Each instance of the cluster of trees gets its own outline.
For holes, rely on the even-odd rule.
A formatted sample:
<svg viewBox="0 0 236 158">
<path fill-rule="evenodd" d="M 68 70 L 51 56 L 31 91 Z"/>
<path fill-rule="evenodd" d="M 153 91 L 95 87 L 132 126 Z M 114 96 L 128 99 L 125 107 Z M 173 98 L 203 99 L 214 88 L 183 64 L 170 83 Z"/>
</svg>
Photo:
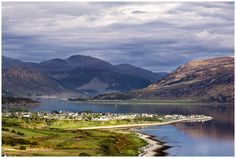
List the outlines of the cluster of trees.
<svg viewBox="0 0 236 158">
<path fill-rule="evenodd" d="M 143 140 L 134 140 L 135 138 L 131 135 L 127 135 L 120 134 L 116 135 L 111 137 L 112 138 L 106 139 L 100 142 L 100 146 L 101 152 L 102 155 L 111 156 L 137 156 L 138 154 L 137 150 L 138 152 L 139 147 L 145 145 L 146 142 L 142 141 Z M 135 143 L 133 142 L 135 141 Z"/>
<path fill-rule="evenodd" d="M 35 141 L 31 141 L 23 138 L 12 137 L 8 136 L 3 136 L 2 139 L 2 144 L 14 146 L 17 145 L 36 145 L 39 144 Z"/>
</svg>

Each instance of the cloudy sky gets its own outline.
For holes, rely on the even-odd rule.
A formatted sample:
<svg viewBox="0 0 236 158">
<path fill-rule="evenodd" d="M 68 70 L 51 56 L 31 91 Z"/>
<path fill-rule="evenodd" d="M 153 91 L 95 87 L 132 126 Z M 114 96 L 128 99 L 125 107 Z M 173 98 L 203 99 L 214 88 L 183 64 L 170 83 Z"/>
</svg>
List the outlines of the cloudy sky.
<svg viewBox="0 0 236 158">
<path fill-rule="evenodd" d="M 218 56 L 234 56 L 234 3 L 193 2 L 173 3 L 160 2 L 146 3 L 132 3 L 122 2 L 118 3 L 106 2 L 108 3 L 92 2 L 88 3 L 82 2 L 59 3 L 53 2 L 36 2 L 32 3 L 14 2 L 5 2 L 2 4 L 3 44 L 3 55 L 25 61 L 31 61 L 38 62 L 54 58 L 65 58 L 77 54 L 93 56 L 107 61 L 113 64 L 128 63 L 154 71 L 169 71 L 174 69 L 181 64 L 193 59 L 206 58 Z"/>
</svg>

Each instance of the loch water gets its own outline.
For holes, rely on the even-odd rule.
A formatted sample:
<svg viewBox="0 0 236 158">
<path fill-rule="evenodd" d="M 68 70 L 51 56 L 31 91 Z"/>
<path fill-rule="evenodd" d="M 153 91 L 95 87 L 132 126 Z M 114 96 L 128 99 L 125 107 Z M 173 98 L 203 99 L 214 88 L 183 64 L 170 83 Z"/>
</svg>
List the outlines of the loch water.
<svg viewBox="0 0 236 158">
<path fill-rule="evenodd" d="M 169 105 L 144 105 L 146 104 L 138 105 L 130 104 L 124 105 L 104 104 L 77 103 L 53 99 L 40 99 L 41 105 L 32 107 L 28 110 L 30 111 L 41 112 L 60 111 L 60 110 L 72 112 L 77 112 L 86 111 L 95 112 L 128 113 L 141 113 L 164 114 L 181 114 L 185 115 L 196 114 L 202 114 L 211 116 L 215 119 L 205 122 L 193 122 L 177 123 L 169 125 L 157 126 L 153 126 L 145 127 L 137 129 L 138 132 L 155 136 L 156 139 L 163 141 L 165 146 L 171 147 L 165 151 L 168 156 L 234 156 L 234 105 L 227 104 L 215 105 Z"/>
</svg>

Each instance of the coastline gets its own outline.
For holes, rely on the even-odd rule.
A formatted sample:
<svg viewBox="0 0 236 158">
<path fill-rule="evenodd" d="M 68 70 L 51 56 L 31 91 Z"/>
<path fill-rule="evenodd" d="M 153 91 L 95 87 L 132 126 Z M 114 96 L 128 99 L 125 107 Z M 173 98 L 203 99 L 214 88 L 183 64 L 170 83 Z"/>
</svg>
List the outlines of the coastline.
<svg viewBox="0 0 236 158">
<path fill-rule="evenodd" d="M 138 136 L 140 138 L 144 140 L 148 143 L 147 145 L 142 147 L 139 152 L 140 152 L 139 157 L 160 156 L 168 156 L 168 152 L 167 154 L 166 150 L 172 147 L 164 144 L 167 142 L 161 141 L 156 139 L 155 136 L 147 134 L 146 134 L 139 132 L 136 131 L 136 133 Z"/>
<path fill-rule="evenodd" d="M 165 142 L 159 141 L 161 140 L 154 139 L 154 136 L 145 134 L 135 131 L 135 132 L 139 138 L 144 140 L 148 143 L 147 145 L 140 148 L 139 151 L 140 152 L 138 156 L 140 157 L 159 156 L 165 156 L 168 154 L 164 151 L 167 149 L 171 147 L 169 146 L 164 145 Z M 182 119 L 170 121 L 159 123 L 161 122 L 155 123 L 138 124 L 128 125 L 123 125 L 105 126 L 90 127 L 84 128 L 79 128 L 83 130 L 101 129 L 105 129 L 120 128 L 130 128 L 135 127 L 150 126 L 154 126 L 152 125 L 158 126 L 170 124 L 179 122 L 190 121 L 194 121 L 209 120 L 214 119 L 211 117 L 203 117 L 205 118 L 183 119 Z"/>
<path fill-rule="evenodd" d="M 67 100 L 68 102 L 77 103 L 83 103 L 96 104 L 100 104 L 104 105 L 108 104 L 119 105 L 125 105 L 129 104 L 142 105 L 206 105 L 204 104 L 208 105 L 210 103 L 206 104 L 208 103 L 194 102 L 175 102 L 177 101 L 173 102 L 163 101 L 159 102 L 153 101 L 154 102 L 146 101 L 142 101 L 144 100 L 138 101 L 128 101 L 112 100 L 113 101 L 107 100 L 96 100 L 80 101 L 75 101 Z"/>
<path fill-rule="evenodd" d="M 105 104 L 120 105 L 134 104 L 137 105 L 186 105 L 184 106 L 188 105 L 203 106 L 216 106 L 225 105 L 229 105 L 233 104 L 229 102 L 224 103 L 214 102 L 203 102 L 196 100 L 70 100 L 68 99 L 65 101 L 75 103 L 81 104 L 80 103 L 98 104 L 107 105 Z"/>
<path fill-rule="evenodd" d="M 138 156 L 163 156 L 166 155 L 162 153 L 164 153 L 162 150 L 164 147 L 163 143 L 162 143 L 157 140 L 153 139 L 154 136 L 149 135 L 141 133 L 135 133 L 139 136 L 138 137 L 144 140 L 148 143 L 147 145 L 141 148 L 140 149 L 140 154 Z"/>
</svg>

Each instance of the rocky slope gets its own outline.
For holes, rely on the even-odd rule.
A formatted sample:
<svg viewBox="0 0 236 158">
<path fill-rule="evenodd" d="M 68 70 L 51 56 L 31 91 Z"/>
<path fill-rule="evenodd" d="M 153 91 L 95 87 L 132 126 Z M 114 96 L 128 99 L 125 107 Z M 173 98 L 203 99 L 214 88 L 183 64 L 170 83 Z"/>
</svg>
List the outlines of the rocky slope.
<svg viewBox="0 0 236 158">
<path fill-rule="evenodd" d="M 138 90 L 131 91 L 127 93 L 122 93 L 105 95 L 101 95 L 94 98 L 95 99 L 187 99 L 191 99 L 203 102 L 234 102 L 234 57 L 218 57 L 214 58 L 205 60 L 197 60 L 191 61 L 181 66 L 174 71 L 164 77 L 159 81 L 155 83 L 150 85 L 146 88 Z"/>
</svg>

